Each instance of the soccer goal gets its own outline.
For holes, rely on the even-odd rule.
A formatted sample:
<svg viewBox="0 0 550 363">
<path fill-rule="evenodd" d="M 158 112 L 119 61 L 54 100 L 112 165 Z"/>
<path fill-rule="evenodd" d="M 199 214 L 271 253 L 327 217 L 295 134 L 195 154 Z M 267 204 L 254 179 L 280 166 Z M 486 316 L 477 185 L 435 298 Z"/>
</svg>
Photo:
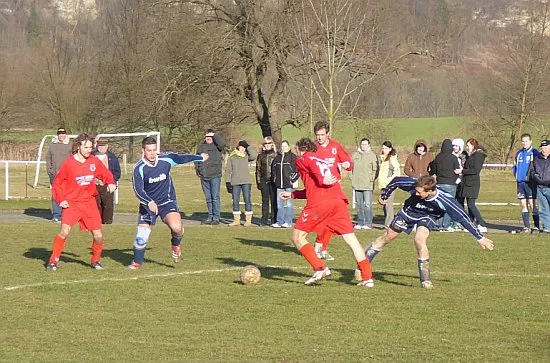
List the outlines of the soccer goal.
<svg viewBox="0 0 550 363">
<path fill-rule="evenodd" d="M 133 142 L 135 137 L 146 137 L 151 136 L 156 137 L 158 149 L 160 152 L 160 132 L 156 131 L 150 131 L 146 132 L 114 133 L 97 134 L 97 139 L 109 139 L 109 144 L 113 146 L 108 149 L 113 152 L 122 160 L 122 156 L 128 155 L 131 161 L 135 157 L 140 157 L 141 149 L 141 144 Z M 50 134 L 44 136 L 41 140 L 39 144 L 35 175 L 33 184 L 33 188 L 37 188 L 41 169 L 42 159 L 44 151 L 44 147 L 53 141 L 58 136 Z M 68 135 L 69 139 L 74 139 L 79 135 Z"/>
</svg>

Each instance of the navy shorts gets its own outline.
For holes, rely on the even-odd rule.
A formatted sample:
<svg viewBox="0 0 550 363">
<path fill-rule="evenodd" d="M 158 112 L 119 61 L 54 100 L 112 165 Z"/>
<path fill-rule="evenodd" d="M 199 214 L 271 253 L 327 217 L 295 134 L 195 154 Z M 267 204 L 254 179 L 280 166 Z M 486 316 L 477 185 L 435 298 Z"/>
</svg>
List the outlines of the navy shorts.
<svg viewBox="0 0 550 363">
<path fill-rule="evenodd" d="M 415 225 L 418 227 L 423 226 L 431 230 L 437 227 L 437 225 L 433 219 L 429 216 L 424 216 L 416 218 L 413 218 L 407 215 L 401 210 L 396 216 L 392 222 L 390 226 L 391 229 L 399 233 L 404 232 L 409 234 L 414 230 Z"/>
<path fill-rule="evenodd" d="M 517 198 L 521 200 L 522 199 L 536 199 L 537 195 L 537 189 L 535 185 L 531 183 L 527 182 L 517 182 Z"/>
<path fill-rule="evenodd" d="M 172 201 L 165 204 L 158 206 L 158 215 L 154 214 L 147 205 L 140 204 L 139 209 L 138 224 L 142 224 L 155 225 L 157 217 L 159 217 L 163 220 L 166 215 L 173 212 L 180 213 L 176 202 Z"/>
</svg>

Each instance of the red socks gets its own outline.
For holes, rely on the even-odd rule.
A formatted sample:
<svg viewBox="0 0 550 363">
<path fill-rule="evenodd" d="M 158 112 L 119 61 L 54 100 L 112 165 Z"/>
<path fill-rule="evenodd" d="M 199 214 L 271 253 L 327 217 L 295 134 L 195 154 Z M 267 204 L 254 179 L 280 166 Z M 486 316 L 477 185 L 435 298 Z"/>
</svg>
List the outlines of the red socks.
<svg viewBox="0 0 550 363">
<path fill-rule="evenodd" d="M 56 235 L 53 242 L 52 253 L 49 262 L 49 264 L 57 264 L 59 261 L 60 256 L 63 250 L 65 242 L 65 239 L 64 239 L 58 235 Z"/>
<path fill-rule="evenodd" d="M 323 269 L 326 267 L 322 261 L 318 258 L 312 245 L 308 243 L 308 244 L 304 245 L 299 251 L 305 258 L 315 271 L 318 271 Z"/>
<path fill-rule="evenodd" d="M 91 263 L 93 264 L 100 261 L 102 252 L 104 246 L 104 242 L 103 241 L 99 243 L 94 240 L 92 243 L 92 254 Z"/>
<path fill-rule="evenodd" d="M 372 274 L 371 265 L 368 259 L 365 259 L 357 263 L 358 268 L 361 272 L 362 281 L 372 279 Z"/>
</svg>

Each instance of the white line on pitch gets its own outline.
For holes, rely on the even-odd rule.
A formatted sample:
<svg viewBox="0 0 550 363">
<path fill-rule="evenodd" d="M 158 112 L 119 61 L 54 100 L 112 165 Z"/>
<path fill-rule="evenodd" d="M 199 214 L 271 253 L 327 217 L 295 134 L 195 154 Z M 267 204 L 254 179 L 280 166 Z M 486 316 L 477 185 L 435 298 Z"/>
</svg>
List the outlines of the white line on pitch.
<svg viewBox="0 0 550 363">
<path fill-rule="evenodd" d="M 5 291 L 10 291 L 28 288 L 39 287 L 53 285 L 64 285 L 90 283 L 94 283 L 114 281 L 114 282 L 140 280 L 161 277 L 167 277 L 191 275 L 207 273 L 226 272 L 239 270 L 243 267 L 229 267 L 231 268 L 218 269 L 202 270 L 175 272 L 127 277 L 114 277 L 110 278 L 90 279 L 79 280 L 59 281 L 39 283 L 19 285 L 3 287 Z M 533 275 L 509 274 L 469 272 L 452 272 L 432 271 L 432 275 L 465 275 L 487 277 L 497 277 L 536 278 L 550 278 L 550 275 L 541 274 Z M 309 269 L 309 267 L 303 266 L 299 267 L 279 266 L 268 265 L 264 266 L 257 266 L 260 268 L 281 268 L 294 270 Z M 412 271 L 397 271 L 381 270 L 376 272 L 382 273 L 403 274 L 408 274 L 415 273 Z"/>
</svg>

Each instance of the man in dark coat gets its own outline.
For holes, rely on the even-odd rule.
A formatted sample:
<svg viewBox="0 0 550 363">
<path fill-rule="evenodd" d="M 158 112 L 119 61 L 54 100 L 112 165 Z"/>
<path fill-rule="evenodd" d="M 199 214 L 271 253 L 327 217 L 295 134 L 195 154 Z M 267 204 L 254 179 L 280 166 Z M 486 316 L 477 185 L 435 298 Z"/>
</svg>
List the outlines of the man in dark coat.
<svg viewBox="0 0 550 363">
<path fill-rule="evenodd" d="M 204 141 L 197 147 L 197 154 L 201 154 L 205 153 L 209 155 L 208 159 L 201 163 L 196 163 L 196 172 L 200 179 L 208 210 L 208 216 L 206 220 L 201 223 L 206 224 L 218 225 L 220 222 L 220 187 L 221 181 L 223 160 L 222 155 L 223 151 L 226 146 L 226 141 L 219 133 L 215 133 L 213 129 L 208 129 L 205 134 Z"/>
</svg>

